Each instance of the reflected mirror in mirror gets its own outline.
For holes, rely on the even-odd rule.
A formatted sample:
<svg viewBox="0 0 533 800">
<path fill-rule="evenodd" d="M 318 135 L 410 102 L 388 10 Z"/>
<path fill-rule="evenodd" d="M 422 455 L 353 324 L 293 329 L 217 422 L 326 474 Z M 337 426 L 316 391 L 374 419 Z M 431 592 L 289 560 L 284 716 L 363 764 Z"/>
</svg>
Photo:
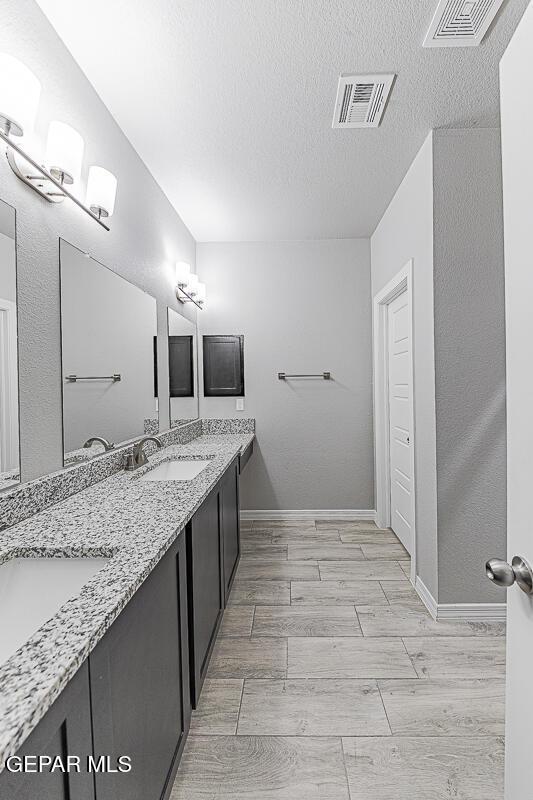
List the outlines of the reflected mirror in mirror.
<svg viewBox="0 0 533 800">
<path fill-rule="evenodd" d="M 173 308 L 168 308 L 168 329 L 170 414 L 171 428 L 184 424 L 198 418 L 199 414 L 199 407 L 197 385 L 197 335 L 196 324 L 178 313 Z"/>
<path fill-rule="evenodd" d="M 19 457 L 18 367 L 17 336 L 16 245 L 16 213 L 14 208 L 0 200 L 0 490 L 11 487 L 20 481 Z"/>
<path fill-rule="evenodd" d="M 144 419 L 156 416 L 154 392 L 153 342 L 157 332 L 157 312 L 155 299 L 117 274 L 67 242 L 60 240 L 63 392 L 64 466 L 101 454 L 110 447 L 144 434 Z M 99 436 L 104 442 L 91 440 Z"/>
</svg>

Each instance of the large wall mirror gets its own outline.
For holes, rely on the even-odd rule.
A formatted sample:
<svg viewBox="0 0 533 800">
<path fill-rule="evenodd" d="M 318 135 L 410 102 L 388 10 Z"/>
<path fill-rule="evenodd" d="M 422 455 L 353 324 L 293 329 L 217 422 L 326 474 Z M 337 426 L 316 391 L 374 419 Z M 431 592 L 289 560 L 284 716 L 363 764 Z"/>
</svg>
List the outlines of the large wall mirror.
<svg viewBox="0 0 533 800">
<path fill-rule="evenodd" d="M 17 329 L 16 248 L 16 216 L 15 209 L 0 200 L 0 490 L 8 488 L 20 481 L 19 456 L 18 366 Z"/>
<path fill-rule="evenodd" d="M 171 308 L 167 308 L 168 322 L 169 380 L 170 408 L 170 418 L 171 428 L 184 424 L 198 418 L 199 414 L 198 385 L 197 356 L 197 328 L 195 323 L 182 316 Z"/>
<path fill-rule="evenodd" d="M 146 419 L 155 417 L 153 343 L 157 333 L 157 312 L 155 299 L 108 268 L 62 239 L 60 245 L 64 447 L 66 465 L 100 454 L 111 444 L 116 445 L 142 435 Z M 93 438 L 100 437 L 105 443 Z"/>
</svg>

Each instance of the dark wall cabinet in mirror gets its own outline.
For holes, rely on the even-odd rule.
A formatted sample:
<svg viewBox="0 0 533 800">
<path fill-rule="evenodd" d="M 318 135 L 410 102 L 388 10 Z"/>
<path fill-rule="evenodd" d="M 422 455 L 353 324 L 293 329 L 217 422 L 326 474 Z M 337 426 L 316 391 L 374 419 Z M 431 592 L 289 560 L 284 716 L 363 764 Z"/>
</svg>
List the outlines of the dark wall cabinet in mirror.
<svg viewBox="0 0 533 800">
<path fill-rule="evenodd" d="M 0 490 L 11 487 L 20 480 L 19 459 L 19 423 L 18 388 L 17 314 L 16 243 L 16 216 L 15 209 L 0 200 Z"/>
<path fill-rule="evenodd" d="M 171 426 L 175 427 L 198 418 L 199 414 L 197 371 L 197 335 L 196 324 L 168 307 L 168 353 L 169 375 L 170 413 Z"/>
<path fill-rule="evenodd" d="M 169 350 L 169 393 L 171 402 L 173 398 L 180 398 L 195 397 L 194 385 L 195 375 L 193 357 L 193 337 L 180 335 L 174 336 L 169 336 L 168 346 Z"/>
<path fill-rule="evenodd" d="M 244 396 L 244 335 L 205 335 L 203 339 L 203 370 L 204 396 Z"/>
<path fill-rule="evenodd" d="M 153 342 L 157 332 L 157 312 L 155 299 L 114 272 L 67 242 L 60 241 L 64 448 L 66 465 L 104 452 L 106 445 L 99 441 L 90 441 L 96 436 L 111 444 L 118 444 L 144 434 L 144 420 L 155 416 Z"/>
</svg>

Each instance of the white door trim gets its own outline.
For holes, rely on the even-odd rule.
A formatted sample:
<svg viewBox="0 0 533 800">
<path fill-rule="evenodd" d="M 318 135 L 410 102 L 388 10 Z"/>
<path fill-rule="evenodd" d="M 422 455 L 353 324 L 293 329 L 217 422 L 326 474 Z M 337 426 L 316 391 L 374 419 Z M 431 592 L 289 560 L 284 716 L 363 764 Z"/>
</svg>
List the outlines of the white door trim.
<svg viewBox="0 0 533 800">
<path fill-rule="evenodd" d="M 19 455 L 18 432 L 18 375 L 17 352 L 17 322 L 16 303 L 0 298 L 0 348 L 3 352 L 0 367 L 2 371 L 0 381 L 0 471 L 6 469 L 1 461 L 5 459 L 9 462 L 18 464 Z"/>
<path fill-rule="evenodd" d="M 388 371 L 388 305 L 402 293 L 407 292 L 410 313 L 409 318 L 410 346 L 409 366 L 411 387 L 411 405 L 410 412 L 411 440 L 410 455 L 413 480 L 412 503 L 413 549 L 411 556 L 411 579 L 414 584 L 416 577 L 416 478 L 414 452 L 415 433 L 414 420 L 414 378 L 413 355 L 414 346 L 413 329 L 413 293 L 412 289 L 413 267 L 412 258 L 373 299 L 373 356 L 375 457 L 376 495 L 376 520 L 378 527 L 390 527 L 391 518 L 390 497 L 390 456 Z"/>
</svg>

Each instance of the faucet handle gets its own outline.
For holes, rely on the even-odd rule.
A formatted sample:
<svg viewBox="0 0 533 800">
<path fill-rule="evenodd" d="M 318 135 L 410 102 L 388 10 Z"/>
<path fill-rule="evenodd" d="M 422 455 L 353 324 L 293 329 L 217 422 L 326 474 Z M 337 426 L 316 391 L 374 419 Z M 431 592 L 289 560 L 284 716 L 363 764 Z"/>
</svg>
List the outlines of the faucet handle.
<svg viewBox="0 0 533 800">
<path fill-rule="evenodd" d="M 126 471 L 132 471 L 136 469 L 136 465 L 133 453 L 132 452 L 125 454 L 124 462 L 123 466 Z"/>
</svg>

